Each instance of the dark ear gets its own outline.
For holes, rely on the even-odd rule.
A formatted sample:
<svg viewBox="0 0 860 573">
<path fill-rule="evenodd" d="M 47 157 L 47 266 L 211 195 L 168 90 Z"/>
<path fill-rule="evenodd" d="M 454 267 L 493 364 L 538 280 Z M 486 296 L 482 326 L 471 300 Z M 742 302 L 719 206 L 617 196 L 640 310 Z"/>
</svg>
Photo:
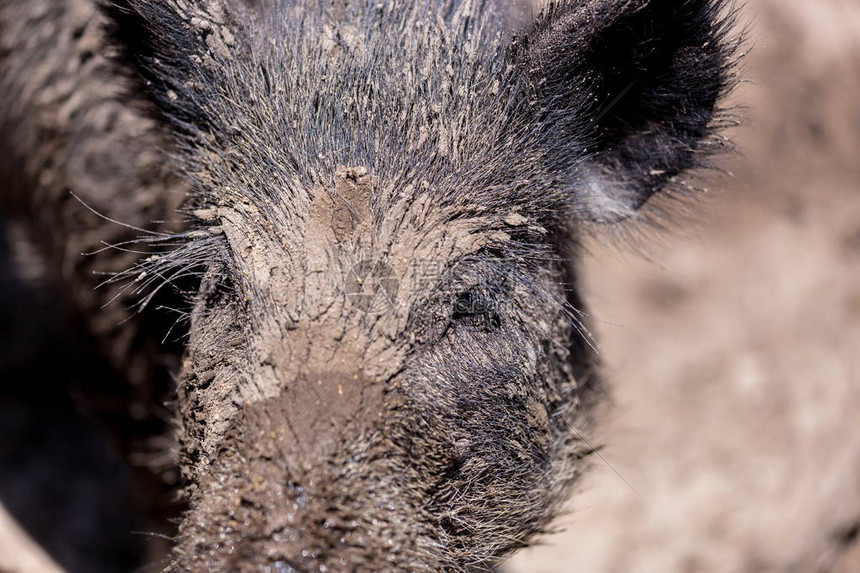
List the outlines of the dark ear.
<svg viewBox="0 0 860 573">
<path fill-rule="evenodd" d="M 227 60 L 235 56 L 236 44 L 235 25 L 224 0 L 102 0 L 102 9 L 108 18 L 108 33 L 119 50 L 117 57 L 123 61 L 123 67 L 133 69 L 158 107 L 179 133 L 198 133 L 207 126 L 207 118 L 202 103 L 206 101 L 218 69 Z"/>
<path fill-rule="evenodd" d="M 513 57 L 536 105 L 529 106 L 540 129 L 550 167 L 569 190 L 577 214 L 590 221 L 611 222 L 628 217 L 681 172 L 698 165 L 713 141 L 713 122 L 718 102 L 730 83 L 730 61 L 734 50 L 727 37 L 730 17 L 724 0 L 569 0 L 552 3 L 536 20 L 527 35 L 514 41 Z"/>
</svg>

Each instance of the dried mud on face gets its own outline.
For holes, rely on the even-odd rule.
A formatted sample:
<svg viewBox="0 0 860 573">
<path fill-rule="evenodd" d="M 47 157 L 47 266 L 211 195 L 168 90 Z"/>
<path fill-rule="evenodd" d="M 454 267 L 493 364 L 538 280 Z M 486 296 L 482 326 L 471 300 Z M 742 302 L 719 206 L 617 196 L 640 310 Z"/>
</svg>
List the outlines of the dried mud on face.
<svg viewBox="0 0 860 573">
<path fill-rule="evenodd" d="M 690 233 L 647 234 L 642 248 L 649 260 L 623 249 L 594 244 L 586 273 L 587 291 L 614 395 L 602 433 L 603 449 L 589 476 L 556 526 L 565 530 L 545 538 L 542 546 L 521 552 L 506 565 L 507 573 L 602 572 L 860 572 L 860 374 L 860 102 L 860 1 L 751 0 L 742 12 L 750 27 L 750 50 L 742 74 L 748 80 L 732 98 L 745 106 L 745 126 L 732 134 L 740 152 L 722 161 L 734 177 L 711 177 L 704 200 L 693 206 L 699 221 Z"/>
</svg>

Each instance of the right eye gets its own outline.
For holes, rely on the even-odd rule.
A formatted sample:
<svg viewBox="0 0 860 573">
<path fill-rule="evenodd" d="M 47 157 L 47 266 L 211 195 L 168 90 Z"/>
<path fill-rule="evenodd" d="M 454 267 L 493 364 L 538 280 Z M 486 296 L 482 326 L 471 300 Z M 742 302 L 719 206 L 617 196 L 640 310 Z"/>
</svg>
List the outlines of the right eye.
<svg viewBox="0 0 860 573">
<path fill-rule="evenodd" d="M 497 311 L 495 299 L 487 293 L 474 289 L 460 293 L 454 300 L 451 317 L 451 322 L 469 327 L 487 331 L 498 329 L 501 325 L 501 319 Z"/>
<path fill-rule="evenodd" d="M 458 319 L 486 314 L 488 310 L 486 298 L 481 293 L 471 290 L 459 294 L 455 299 L 452 317 Z"/>
</svg>

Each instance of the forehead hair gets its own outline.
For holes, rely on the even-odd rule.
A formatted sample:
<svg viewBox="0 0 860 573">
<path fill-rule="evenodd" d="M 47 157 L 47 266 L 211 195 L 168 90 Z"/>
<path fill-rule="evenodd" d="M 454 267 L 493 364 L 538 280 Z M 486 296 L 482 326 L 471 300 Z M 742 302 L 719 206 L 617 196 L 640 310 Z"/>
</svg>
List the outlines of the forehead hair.
<svg viewBox="0 0 860 573">
<path fill-rule="evenodd" d="M 512 36 L 508 17 L 496 2 L 455 0 L 429 2 L 355 2 L 334 6 L 327 2 L 280 2 L 280 10 L 253 10 L 243 24 L 238 49 L 246 53 L 221 62 L 226 72 L 203 105 L 206 123 L 220 126 L 229 117 L 229 125 L 217 128 L 213 147 L 232 150 L 222 165 L 206 166 L 220 178 L 235 180 L 250 197 L 296 208 L 308 202 L 309 191 L 320 186 L 331 187 L 337 166 L 362 166 L 375 177 L 374 207 L 382 212 L 391 207 L 406 189 L 432 194 L 437 204 L 467 213 L 521 204 L 529 210 L 550 210 L 561 197 L 553 194 L 545 169 L 552 160 L 539 140 L 547 135 L 529 125 L 518 111 L 527 106 L 530 86 L 513 76 L 508 57 Z M 570 148 L 565 156 L 572 160 L 579 154 Z"/>
</svg>

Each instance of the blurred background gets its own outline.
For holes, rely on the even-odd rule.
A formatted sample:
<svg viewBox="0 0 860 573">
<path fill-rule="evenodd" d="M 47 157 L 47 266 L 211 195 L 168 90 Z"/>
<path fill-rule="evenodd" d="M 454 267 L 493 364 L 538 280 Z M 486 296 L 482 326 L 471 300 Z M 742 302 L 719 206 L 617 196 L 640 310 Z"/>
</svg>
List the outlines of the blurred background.
<svg viewBox="0 0 860 573">
<path fill-rule="evenodd" d="M 721 162 L 731 176 L 709 176 L 709 192 L 679 233 L 646 235 L 640 249 L 648 259 L 617 246 L 593 245 L 586 272 L 589 300 L 614 397 L 600 435 L 602 459 L 593 456 L 591 472 L 556 527 L 563 530 L 511 559 L 506 573 L 860 572 L 860 171 L 860 0 L 748 0 L 741 14 L 750 36 L 741 72 L 745 80 L 731 100 L 746 107 L 744 126 L 731 132 L 739 151 Z"/>
</svg>

